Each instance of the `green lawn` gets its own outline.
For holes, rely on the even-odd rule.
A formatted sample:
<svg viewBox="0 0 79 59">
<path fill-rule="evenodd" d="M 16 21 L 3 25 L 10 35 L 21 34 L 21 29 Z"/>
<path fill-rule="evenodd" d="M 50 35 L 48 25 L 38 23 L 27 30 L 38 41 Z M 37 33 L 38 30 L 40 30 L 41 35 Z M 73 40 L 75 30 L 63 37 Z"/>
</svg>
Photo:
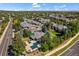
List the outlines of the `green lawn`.
<svg viewBox="0 0 79 59">
<path fill-rule="evenodd" d="M 54 30 L 50 29 L 49 28 L 49 32 L 52 39 L 57 36 L 55 35 L 57 34 Z"/>
</svg>

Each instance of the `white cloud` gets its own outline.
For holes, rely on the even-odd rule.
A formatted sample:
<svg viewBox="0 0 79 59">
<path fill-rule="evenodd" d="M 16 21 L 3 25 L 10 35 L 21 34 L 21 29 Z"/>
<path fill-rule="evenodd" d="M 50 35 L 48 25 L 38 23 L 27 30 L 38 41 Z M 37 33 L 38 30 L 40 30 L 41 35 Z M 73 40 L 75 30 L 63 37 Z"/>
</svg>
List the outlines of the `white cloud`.
<svg viewBox="0 0 79 59">
<path fill-rule="evenodd" d="M 34 3 L 31 5 L 37 5 L 39 3 Z"/>
<path fill-rule="evenodd" d="M 39 7 L 41 6 L 37 3 L 33 3 L 32 6 L 33 7 Z"/>
</svg>

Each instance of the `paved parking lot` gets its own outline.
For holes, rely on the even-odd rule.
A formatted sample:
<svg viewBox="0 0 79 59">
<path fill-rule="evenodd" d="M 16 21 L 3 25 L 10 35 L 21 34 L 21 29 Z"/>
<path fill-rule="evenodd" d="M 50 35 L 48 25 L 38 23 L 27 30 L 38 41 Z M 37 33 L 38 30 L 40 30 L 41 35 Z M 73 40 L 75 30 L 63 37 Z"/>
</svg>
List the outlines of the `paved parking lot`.
<svg viewBox="0 0 79 59">
<path fill-rule="evenodd" d="M 79 41 L 68 50 L 63 54 L 60 56 L 79 56 Z"/>
</svg>

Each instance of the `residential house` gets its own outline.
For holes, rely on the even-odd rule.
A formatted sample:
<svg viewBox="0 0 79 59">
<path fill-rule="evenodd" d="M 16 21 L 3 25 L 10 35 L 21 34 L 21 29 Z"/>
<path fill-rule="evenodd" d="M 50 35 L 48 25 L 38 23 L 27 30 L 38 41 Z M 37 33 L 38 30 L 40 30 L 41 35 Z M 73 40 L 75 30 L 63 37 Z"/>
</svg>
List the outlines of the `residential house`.
<svg viewBox="0 0 79 59">
<path fill-rule="evenodd" d="M 39 39 L 46 33 L 40 32 L 35 32 L 31 35 L 31 39 L 38 41 L 39 41 Z"/>
<path fill-rule="evenodd" d="M 41 26 L 42 24 L 40 22 L 32 20 L 32 24 L 35 25 Z"/>
<path fill-rule="evenodd" d="M 26 28 L 27 28 L 27 29 L 31 27 L 31 24 L 26 21 L 22 22 L 21 22 L 20 26 L 21 24 L 21 27 Z"/>
<path fill-rule="evenodd" d="M 44 24 L 50 21 L 49 19 L 45 19 L 41 18 L 41 19 L 37 21 L 40 22 L 42 24 Z"/>
<path fill-rule="evenodd" d="M 53 23 L 52 28 L 57 31 L 61 33 L 62 32 L 64 32 L 67 28 L 67 26 L 57 24 Z"/>
<path fill-rule="evenodd" d="M 31 32 L 40 31 L 42 30 L 41 26 L 40 26 L 33 24 L 29 23 L 26 21 L 22 22 L 21 22 L 20 26 L 21 24 L 21 28 L 22 27 L 25 29 L 27 29 L 31 31 Z"/>
<path fill-rule="evenodd" d="M 61 14 L 52 14 L 48 16 L 53 18 L 65 20 L 67 22 L 71 21 L 70 20 L 70 18 L 65 16 Z"/>
</svg>

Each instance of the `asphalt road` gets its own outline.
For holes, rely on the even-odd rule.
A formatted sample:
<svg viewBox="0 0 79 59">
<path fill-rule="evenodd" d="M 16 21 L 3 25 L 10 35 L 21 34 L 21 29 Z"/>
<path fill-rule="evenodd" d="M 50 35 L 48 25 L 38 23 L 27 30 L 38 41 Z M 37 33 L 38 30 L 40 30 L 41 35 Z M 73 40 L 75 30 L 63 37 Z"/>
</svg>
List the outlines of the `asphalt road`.
<svg viewBox="0 0 79 59">
<path fill-rule="evenodd" d="M 60 56 L 79 56 L 79 41 L 68 50 L 63 54 Z"/>
<path fill-rule="evenodd" d="M 4 33 L 3 39 L 0 46 L 0 56 L 5 56 L 7 53 L 8 45 L 9 47 L 12 37 L 11 33 L 12 35 L 12 22 L 10 20 L 10 22 L 7 29 L 6 30 L 5 35 Z"/>
</svg>

